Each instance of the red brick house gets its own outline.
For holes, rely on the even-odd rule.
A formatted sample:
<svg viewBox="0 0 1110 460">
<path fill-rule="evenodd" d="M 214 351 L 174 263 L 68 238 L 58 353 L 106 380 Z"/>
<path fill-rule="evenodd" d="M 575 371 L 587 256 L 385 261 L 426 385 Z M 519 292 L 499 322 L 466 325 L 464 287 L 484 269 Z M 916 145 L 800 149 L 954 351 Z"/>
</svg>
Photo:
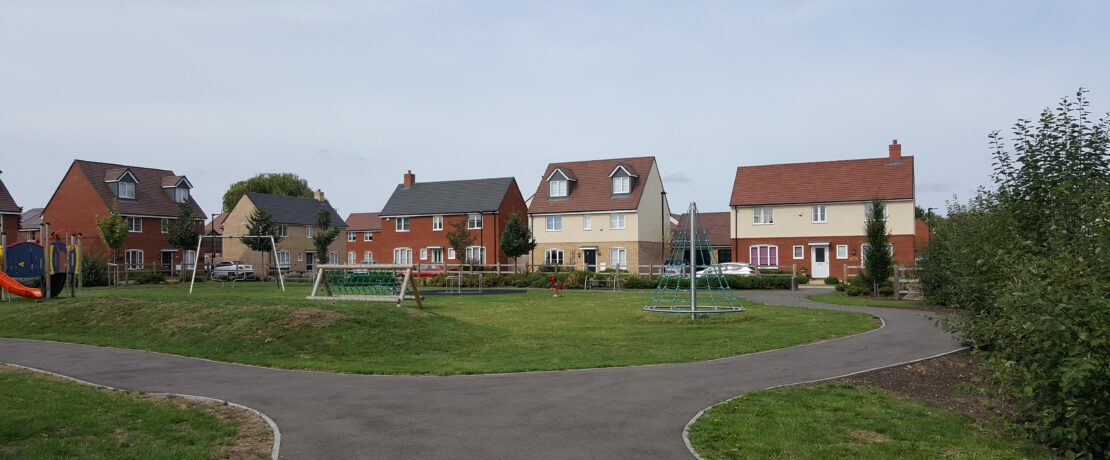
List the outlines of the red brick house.
<svg viewBox="0 0 1110 460">
<path fill-rule="evenodd" d="M 862 265 L 861 257 L 866 240 L 863 228 L 871 200 L 878 198 L 885 203 L 892 253 L 897 264 L 912 265 L 915 259 L 915 199 L 914 157 L 901 155 L 902 146 L 893 140 L 886 157 L 864 159 L 738 167 L 730 200 L 732 251 L 736 260 L 767 268 L 789 270 L 794 266 L 815 279 L 856 274 L 857 270 L 844 267 Z"/>
<path fill-rule="evenodd" d="M 346 220 L 347 225 L 346 240 L 346 256 L 345 263 L 352 264 L 374 262 L 379 261 L 378 257 L 384 257 L 386 254 L 378 254 L 378 241 L 374 239 L 382 231 L 381 220 L 378 212 L 368 212 L 366 213 L 351 213 Z"/>
<path fill-rule="evenodd" d="M 699 216 L 700 221 L 695 223 L 699 229 L 704 228 L 707 234 L 710 246 L 713 252 L 717 263 L 727 263 L 733 261 L 730 228 L 731 212 L 701 212 Z M 675 225 L 674 232 L 688 231 L 689 223 L 687 213 L 678 216 Z M 700 255 L 698 264 L 709 263 L 702 261 L 705 257 Z M 684 260 L 689 260 L 688 249 Z"/>
<path fill-rule="evenodd" d="M 11 244 L 18 241 L 18 234 L 22 212 L 22 208 L 18 206 L 8 190 L 0 179 L 0 236 L 4 244 Z"/>
<path fill-rule="evenodd" d="M 380 253 L 375 256 L 379 263 L 412 264 L 459 264 L 468 261 L 478 264 L 507 264 L 511 262 L 500 251 L 500 237 L 510 217 L 515 214 L 525 221 L 528 209 L 516 182 L 513 177 L 418 183 L 410 170 L 404 176 L 403 183 L 398 185 L 379 215 L 381 232 L 373 236 Z M 457 254 L 451 249 L 446 236 L 457 222 L 465 222 L 475 242 L 463 254 Z"/>
<path fill-rule="evenodd" d="M 20 220 L 19 233 L 19 242 L 27 241 L 41 243 L 38 238 L 41 231 L 42 215 L 44 208 L 33 208 L 23 212 Z"/>
<path fill-rule="evenodd" d="M 153 269 L 176 269 L 182 265 L 183 255 L 189 261 L 194 257 L 190 248 L 183 254 L 168 243 L 169 230 L 177 217 L 179 204 L 184 203 L 192 208 L 198 235 L 202 231 L 205 215 L 190 193 L 193 186 L 187 178 L 167 170 L 76 160 L 72 164 L 47 204 L 41 218 L 50 225 L 51 233 L 60 237 L 72 234 L 81 234 L 84 253 L 110 256 L 111 252 L 100 237 L 95 221 L 97 216 L 106 216 L 112 206 L 118 204 L 118 210 L 128 223 L 129 232 L 120 249 L 121 262 L 130 270 Z"/>
</svg>

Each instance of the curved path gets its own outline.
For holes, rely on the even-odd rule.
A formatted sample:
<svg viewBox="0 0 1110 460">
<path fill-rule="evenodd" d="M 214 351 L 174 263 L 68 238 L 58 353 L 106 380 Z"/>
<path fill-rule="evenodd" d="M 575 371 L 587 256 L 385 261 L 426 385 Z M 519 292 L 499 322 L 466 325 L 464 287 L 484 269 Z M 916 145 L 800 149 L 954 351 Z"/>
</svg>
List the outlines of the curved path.
<svg viewBox="0 0 1110 460">
<path fill-rule="evenodd" d="M 188 394 L 231 401 L 258 409 L 271 417 L 281 427 L 281 458 L 691 458 L 682 438 L 683 426 L 701 409 L 743 393 L 780 385 L 827 378 L 929 357 L 961 348 L 957 341 L 936 327 L 932 314 L 908 310 L 833 306 L 804 299 L 815 290 L 746 292 L 740 295 L 762 303 L 863 312 L 882 317 L 886 326 L 871 332 L 824 342 L 704 362 L 585 370 L 446 377 L 422 376 L 373 376 L 270 369 L 139 351 L 30 340 L 0 339 L 0 361 L 41 369 L 108 386 L 141 391 Z"/>
</svg>

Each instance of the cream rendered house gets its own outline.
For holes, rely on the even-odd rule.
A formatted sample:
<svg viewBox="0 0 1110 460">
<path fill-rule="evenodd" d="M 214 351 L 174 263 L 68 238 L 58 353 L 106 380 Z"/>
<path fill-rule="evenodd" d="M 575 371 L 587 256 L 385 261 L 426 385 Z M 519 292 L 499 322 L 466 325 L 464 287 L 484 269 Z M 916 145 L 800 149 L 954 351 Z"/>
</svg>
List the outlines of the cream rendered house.
<svg viewBox="0 0 1110 460">
<path fill-rule="evenodd" d="M 339 264 L 342 260 L 340 255 L 345 249 L 345 231 L 343 231 L 329 247 L 328 254 L 317 254 L 313 241 L 318 213 L 322 210 L 330 212 L 333 227 L 346 229 L 346 223 L 325 198 L 323 192 L 317 190 L 312 198 L 304 198 L 249 192 L 243 195 L 233 210 L 228 213 L 222 224 L 224 236 L 241 236 L 249 234 L 249 218 L 258 207 L 269 213 L 281 237 L 276 246 L 277 265 L 283 270 L 299 272 L 312 271 L 317 264 L 328 262 Z M 271 258 L 249 248 L 238 238 L 223 239 L 222 259 L 240 261 L 253 265 L 257 273 L 261 274 L 264 263 L 273 265 Z"/>
<path fill-rule="evenodd" d="M 669 232 L 670 211 L 655 157 L 637 157 L 548 164 L 543 178 L 529 204 L 529 223 L 537 244 L 529 262 L 534 265 L 563 266 L 592 271 L 619 269 L 637 272 L 641 266 L 660 265 L 664 259 L 665 232 Z"/>
</svg>

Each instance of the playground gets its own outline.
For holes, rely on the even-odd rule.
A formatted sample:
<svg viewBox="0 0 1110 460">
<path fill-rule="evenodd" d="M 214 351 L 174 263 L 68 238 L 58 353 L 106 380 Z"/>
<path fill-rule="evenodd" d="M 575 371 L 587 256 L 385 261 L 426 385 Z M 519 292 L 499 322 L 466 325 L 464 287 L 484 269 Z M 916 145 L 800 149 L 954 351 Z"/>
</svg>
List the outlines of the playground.
<svg viewBox="0 0 1110 460">
<path fill-rule="evenodd" d="M 49 243 L 45 246 L 32 242 L 21 242 L 8 245 L 0 245 L 0 300 L 9 300 L 12 295 L 25 298 L 38 299 L 53 299 L 65 294 L 71 297 L 76 297 L 81 289 L 80 257 L 80 237 L 68 237 L 66 242 L 57 241 Z"/>
</svg>

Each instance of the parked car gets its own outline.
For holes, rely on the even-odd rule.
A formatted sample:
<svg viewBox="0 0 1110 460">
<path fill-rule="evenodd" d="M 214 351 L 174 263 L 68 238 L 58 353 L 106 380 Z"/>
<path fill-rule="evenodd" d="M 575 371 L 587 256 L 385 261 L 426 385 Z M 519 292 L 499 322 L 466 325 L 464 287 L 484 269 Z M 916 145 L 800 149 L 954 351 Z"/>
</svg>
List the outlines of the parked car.
<svg viewBox="0 0 1110 460">
<path fill-rule="evenodd" d="M 226 279 L 239 278 L 252 275 L 255 273 L 252 265 L 242 263 L 241 261 L 225 261 L 223 262 L 217 263 L 212 272 L 212 278 L 217 279 Z"/>
<path fill-rule="evenodd" d="M 708 267 L 695 273 L 699 277 L 718 273 L 722 275 L 731 275 L 750 276 L 755 274 L 755 270 L 747 263 L 724 263 Z"/>
</svg>

